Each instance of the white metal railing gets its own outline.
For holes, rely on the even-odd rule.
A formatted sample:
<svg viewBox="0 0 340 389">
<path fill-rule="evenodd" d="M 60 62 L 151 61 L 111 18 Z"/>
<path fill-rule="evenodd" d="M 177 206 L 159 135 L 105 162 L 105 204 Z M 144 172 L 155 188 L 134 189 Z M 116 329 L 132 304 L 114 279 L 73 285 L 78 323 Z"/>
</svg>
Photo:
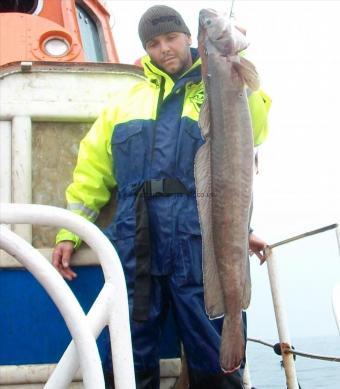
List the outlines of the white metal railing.
<svg viewBox="0 0 340 389">
<path fill-rule="evenodd" d="M 130 388 L 135 389 L 135 385 L 132 354 L 126 286 L 124 276 L 118 256 L 111 244 L 95 225 L 81 217 L 63 209 L 48 206 L 25 204 L 9 204 L 1 203 L 0 222 L 10 224 L 20 224 L 24 223 L 50 225 L 60 227 L 65 227 L 74 232 L 87 242 L 98 257 L 103 269 L 105 280 L 105 284 L 88 314 L 86 319 L 94 337 L 98 336 L 106 324 L 109 326 L 116 389 Z M 0 246 L 20 260 L 20 256 L 26 266 L 44 286 L 64 316 L 72 335 L 73 315 L 78 316 L 77 323 L 83 322 L 85 338 L 87 329 L 84 319 L 79 312 L 79 304 L 75 301 L 77 308 L 71 308 L 61 306 L 59 292 L 54 292 L 59 289 L 53 286 L 56 282 L 62 285 L 60 290 L 64 293 L 71 293 L 72 297 L 62 300 L 64 306 L 66 300 L 73 304 L 75 298 L 70 290 L 63 291 L 68 288 L 57 271 L 31 246 L 5 227 L 1 225 L 0 236 Z M 331 229 L 336 228 L 339 250 L 340 254 L 339 226 L 335 224 L 288 239 L 270 246 L 266 250 L 268 271 L 283 360 L 288 388 L 293 389 L 298 388 L 295 366 L 291 347 L 291 343 L 282 296 L 281 295 L 276 262 L 273 252 L 273 248 L 300 238 Z M 82 359 L 90 354 L 81 350 L 82 345 L 78 345 L 79 334 L 75 334 L 74 339 L 70 344 L 45 386 L 47 389 L 65 388 L 69 385 L 79 366 L 77 354 L 77 347 L 80 352 L 80 362 L 84 375 L 85 384 L 98 380 L 92 364 L 91 368 L 84 367 L 90 362 Z M 340 332 L 340 284 L 333 289 L 333 308 L 338 327 Z M 38 271 L 38 267 L 46 269 L 47 276 Z M 19 245 L 23 245 L 24 250 L 19 249 Z M 92 340 L 88 341 L 91 350 Z M 94 355 L 93 360 L 98 358 Z"/>
<path fill-rule="evenodd" d="M 340 284 L 338 284 L 334 286 L 332 300 L 333 310 L 337 326 L 340 334 Z"/>
<path fill-rule="evenodd" d="M 287 319 L 281 291 L 277 267 L 277 263 L 273 252 L 275 247 L 295 241 L 299 239 L 333 229 L 336 230 L 338 245 L 340 254 L 340 247 L 339 228 L 338 224 L 333 224 L 328 226 L 304 233 L 276 243 L 269 246 L 265 249 L 266 260 L 271 291 L 276 321 L 279 337 L 281 349 L 284 371 L 285 369 L 286 381 L 288 389 L 298 389 L 299 387 L 296 372 L 294 358 L 294 354 L 292 353 L 291 340 L 289 332 Z M 339 322 L 340 324 L 340 284 L 338 289 L 334 288 L 333 297 L 333 306 L 339 330 L 340 331 Z"/>
<path fill-rule="evenodd" d="M 81 367 L 83 372 L 83 376 L 86 387 L 93 388 L 104 388 L 105 386 L 100 359 L 94 336 L 93 336 L 85 315 L 73 293 L 56 270 L 42 255 L 23 239 L 6 227 L 0 225 L 0 247 L 5 250 L 19 260 L 35 277 L 45 289 L 54 302 L 61 313 L 65 321 L 76 344 Z"/>
<path fill-rule="evenodd" d="M 24 223 L 64 227 L 76 233 L 89 245 L 97 256 L 103 269 L 105 283 L 90 311 L 87 316 L 87 321 L 95 338 L 99 335 L 106 324 L 109 328 L 112 354 L 113 369 L 116 389 L 135 389 L 135 384 L 129 318 L 127 293 L 124 275 L 118 256 L 111 243 L 94 224 L 87 221 L 83 218 L 66 210 L 55 207 L 29 204 L 7 204 L 1 203 L 0 223 L 19 224 Z M 45 386 L 47 389 L 67 388 L 79 366 L 76 347 L 78 347 L 77 342 L 72 341 Z M 44 258 L 44 262 L 53 271 L 52 267 Z M 62 282 L 62 277 L 57 273 L 55 276 Z M 83 371 L 85 379 L 85 366 L 81 366 Z M 1 245 L 5 244 L 2 238 Z"/>
<path fill-rule="evenodd" d="M 338 284 L 334 286 L 332 300 L 333 310 L 337 326 L 340 334 L 340 284 Z M 336 230 L 336 232 L 338 248 L 339 256 L 340 254 L 340 227 L 338 226 Z"/>
<path fill-rule="evenodd" d="M 276 261 L 272 249 L 268 249 L 266 253 L 267 259 L 267 265 L 270 284 L 276 320 L 281 347 L 291 348 L 291 340 L 288 327 L 285 308 L 284 307 L 283 300 L 280 287 Z M 299 389 L 297 378 L 294 359 L 293 355 L 282 350 L 282 354 L 283 366 L 285 371 L 287 387 L 290 389 Z"/>
</svg>

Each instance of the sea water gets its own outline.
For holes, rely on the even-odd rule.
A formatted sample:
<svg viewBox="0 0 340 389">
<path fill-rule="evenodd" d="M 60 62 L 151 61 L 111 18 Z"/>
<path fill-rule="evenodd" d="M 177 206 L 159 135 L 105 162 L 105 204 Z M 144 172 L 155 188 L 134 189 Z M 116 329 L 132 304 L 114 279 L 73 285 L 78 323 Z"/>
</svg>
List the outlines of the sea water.
<svg viewBox="0 0 340 389">
<path fill-rule="evenodd" d="M 257 343 L 248 342 L 247 351 L 252 386 L 258 389 L 277 389 L 275 388 L 286 389 L 286 384 L 285 375 L 280 363 L 281 357 L 275 354 L 272 348 L 267 347 Z M 296 363 L 297 378 L 302 389 L 340 389 L 340 363 L 324 361 L 297 356 Z M 303 338 L 291 340 L 296 350 L 310 353 L 340 357 L 340 337 L 329 336 L 327 337 Z"/>
</svg>

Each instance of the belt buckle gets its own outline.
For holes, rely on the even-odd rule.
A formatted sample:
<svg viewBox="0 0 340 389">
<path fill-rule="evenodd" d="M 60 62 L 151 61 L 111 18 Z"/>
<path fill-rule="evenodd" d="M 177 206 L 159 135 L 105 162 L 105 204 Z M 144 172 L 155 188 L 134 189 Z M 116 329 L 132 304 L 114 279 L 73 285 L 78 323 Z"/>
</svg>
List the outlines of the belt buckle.
<svg viewBox="0 0 340 389">
<path fill-rule="evenodd" d="M 164 194 L 164 179 L 154 179 L 150 181 L 150 188 L 151 196 L 159 196 Z"/>
</svg>

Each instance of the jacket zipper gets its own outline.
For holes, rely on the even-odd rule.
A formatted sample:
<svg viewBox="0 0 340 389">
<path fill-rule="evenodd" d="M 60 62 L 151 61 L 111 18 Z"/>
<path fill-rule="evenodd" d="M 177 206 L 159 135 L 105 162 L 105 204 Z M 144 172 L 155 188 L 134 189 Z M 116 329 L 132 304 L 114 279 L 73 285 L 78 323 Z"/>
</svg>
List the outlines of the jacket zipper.
<svg viewBox="0 0 340 389">
<path fill-rule="evenodd" d="M 156 113 L 155 122 L 153 127 L 152 142 L 151 157 L 150 166 L 150 170 L 152 167 L 152 165 L 154 153 L 155 143 L 156 133 L 156 129 L 158 118 L 159 113 L 161 105 L 163 101 L 165 89 L 165 79 L 162 77 L 161 79 L 159 96 L 158 99 Z"/>
</svg>

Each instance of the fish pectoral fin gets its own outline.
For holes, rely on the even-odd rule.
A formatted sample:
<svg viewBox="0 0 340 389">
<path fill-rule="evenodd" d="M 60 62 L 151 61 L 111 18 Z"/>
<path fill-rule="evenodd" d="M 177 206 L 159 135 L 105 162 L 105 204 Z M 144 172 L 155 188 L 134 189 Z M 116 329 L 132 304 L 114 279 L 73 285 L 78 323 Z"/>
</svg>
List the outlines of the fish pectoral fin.
<svg viewBox="0 0 340 389">
<path fill-rule="evenodd" d="M 251 61 L 250 61 L 243 57 L 239 56 L 234 56 L 229 58 L 232 62 L 240 77 L 244 83 L 246 85 L 252 90 L 254 91 L 259 89 L 260 85 L 260 80 L 259 75 L 256 68 Z"/>
</svg>

